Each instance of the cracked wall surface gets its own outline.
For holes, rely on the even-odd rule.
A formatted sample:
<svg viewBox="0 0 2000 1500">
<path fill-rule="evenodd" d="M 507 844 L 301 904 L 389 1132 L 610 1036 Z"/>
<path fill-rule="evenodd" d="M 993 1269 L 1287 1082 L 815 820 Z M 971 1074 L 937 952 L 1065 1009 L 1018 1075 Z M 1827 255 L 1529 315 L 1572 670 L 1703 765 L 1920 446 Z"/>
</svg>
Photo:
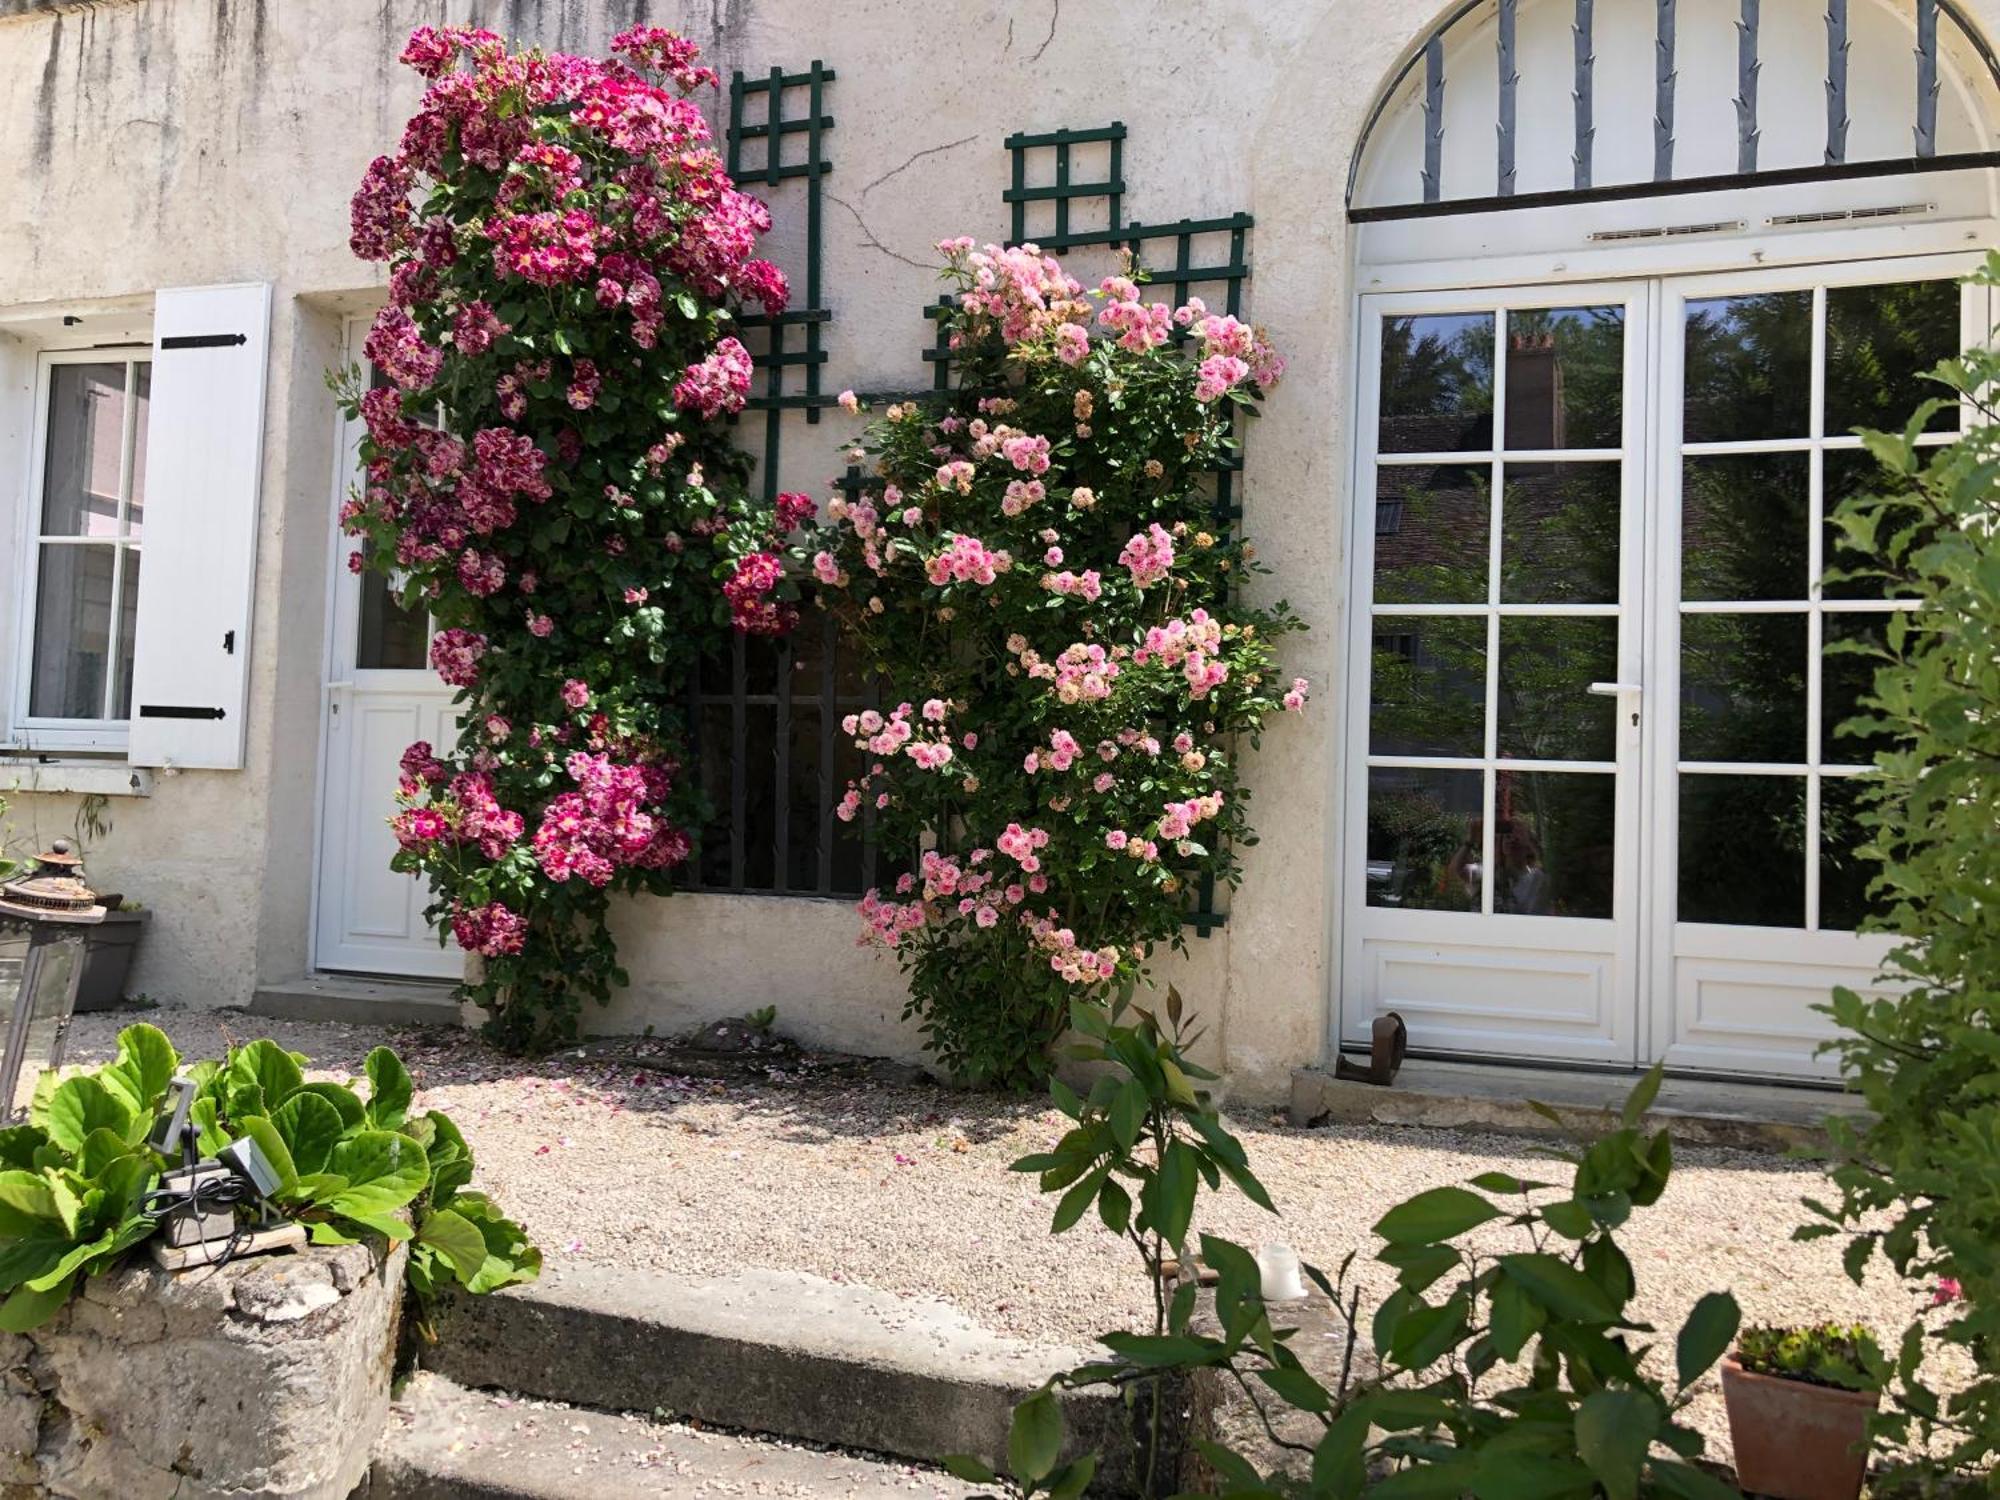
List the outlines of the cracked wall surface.
<svg viewBox="0 0 2000 1500">
<path fill-rule="evenodd" d="M 67 1500 L 210 1500 L 254 1496 L 302 1500 L 344 1500 L 363 1475 L 386 1414 L 402 1292 L 404 1249 L 381 1260 L 365 1245 L 248 1258 L 208 1271 L 169 1275 L 142 1258 L 86 1283 L 68 1306 L 33 1334 L 0 1336 L 0 1497 L 54 1496 Z"/>
</svg>

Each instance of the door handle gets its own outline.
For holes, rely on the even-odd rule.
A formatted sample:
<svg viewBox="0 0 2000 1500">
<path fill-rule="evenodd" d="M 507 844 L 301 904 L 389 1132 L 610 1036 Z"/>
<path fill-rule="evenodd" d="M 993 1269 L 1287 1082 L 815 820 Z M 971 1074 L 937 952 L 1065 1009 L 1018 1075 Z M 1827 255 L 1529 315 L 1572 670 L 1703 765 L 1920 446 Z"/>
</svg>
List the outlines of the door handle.
<svg viewBox="0 0 2000 1500">
<path fill-rule="evenodd" d="M 329 694 L 340 691 L 350 690 L 356 685 L 351 681 L 334 681 L 326 683 L 326 690 Z"/>
<path fill-rule="evenodd" d="M 1628 693 L 1639 694 L 1644 690 L 1641 684 L 1614 682 L 1593 682 L 1588 685 L 1587 691 L 1593 695 L 1606 696 L 1616 696 Z"/>
</svg>

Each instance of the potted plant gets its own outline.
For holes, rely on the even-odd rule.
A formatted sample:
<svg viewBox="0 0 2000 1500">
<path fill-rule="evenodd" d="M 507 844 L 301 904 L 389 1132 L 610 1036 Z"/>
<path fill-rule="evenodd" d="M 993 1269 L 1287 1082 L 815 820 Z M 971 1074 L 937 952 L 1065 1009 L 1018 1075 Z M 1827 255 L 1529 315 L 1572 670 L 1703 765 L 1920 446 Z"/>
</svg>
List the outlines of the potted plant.
<svg viewBox="0 0 2000 1500">
<path fill-rule="evenodd" d="M 1872 1336 L 1861 1326 L 1828 1324 L 1806 1327 L 1749 1327 L 1741 1334 L 1736 1351 L 1723 1362 L 1721 1378 L 1741 1489 L 1781 1500 L 1853 1500 L 1860 1494 L 1868 1458 L 1868 1422 L 1878 1406 L 1886 1364 Z"/>
</svg>

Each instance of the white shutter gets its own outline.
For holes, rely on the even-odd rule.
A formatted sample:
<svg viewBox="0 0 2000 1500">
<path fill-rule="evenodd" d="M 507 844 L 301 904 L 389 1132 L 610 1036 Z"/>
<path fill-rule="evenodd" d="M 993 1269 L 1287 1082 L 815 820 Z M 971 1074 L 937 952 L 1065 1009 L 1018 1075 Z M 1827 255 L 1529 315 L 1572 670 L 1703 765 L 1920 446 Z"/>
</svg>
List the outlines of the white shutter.
<svg viewBox="0 0 2000 1500">
<path fill-rule="evenodd" d="M 156 295 L 141 572 L 137 611 L 129 758 L 134 765 L 234 769 L 243 764 L 251 616 L 253 606 L 271 292 L 267 283 L 161 290 Z"/>
</svg>

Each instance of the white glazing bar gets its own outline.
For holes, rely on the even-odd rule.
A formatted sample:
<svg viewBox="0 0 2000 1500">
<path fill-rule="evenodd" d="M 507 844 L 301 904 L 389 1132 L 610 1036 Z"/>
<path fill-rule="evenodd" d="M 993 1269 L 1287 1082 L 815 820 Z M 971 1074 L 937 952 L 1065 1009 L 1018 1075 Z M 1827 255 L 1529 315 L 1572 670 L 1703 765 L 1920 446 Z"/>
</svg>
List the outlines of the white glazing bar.
<svg viewBox="0 0 2000 1500">
<path fill-rule="evenodd" d="M 1676 763 L 1678 773 L 1697 775 L 1752 775 L 1801 777 L 1810 774 L 1810 766 L 1797 763 L 1763 762 L 1717 762 L 1684 760 Z"/>
<path fill-rule="evenodd" d="M 1489 449 L 1454 452 L 1392 453 L 1377 454 L 1374 462 L 1382 466 L 1466 466 L 1490 461 L 1499 456 L 1501 449 Z M 1624 455 L 1621 448 L 1578 448 L 1574 449 L 1506 449 L 1506 456 L 1516 462 L 1543 464 L 1621 461 Z"/>
<path fill-rule="evenodd" d="M 124 367 L 124 394 L 118 491 L 114 534 L 121 542 L 114 545 L 102 709 L 100 717 L 107 720 L 116 718 L 120 668 L 120 629 L 123 604 L 123 580 L 127 561 L 122 540 L 128 532 L 130 501 L 134 483 L 137 417 L 137 363 L 128 360 Z"/>
<path fill-rule="evenodd" d="M 1816 773 L 1822 757 L 1824 615 L 1819 605 L 1823 567 L 1824 453 L 1816 447 L 1809 460 L 1808 549 L 1809 594 L 1815 603 L 1807 618 L 1806 760 Z M 1825 435 L 1828 288 L 1822 285 L 1813 288 L 1809 429 L 1816 441 Z M 1818 930 L 1821 861 L 1820 790 L 1817 775 L 1809 776 L 1806 791 L 1805 867 L 1804 876 L 1806 929 Z"/>
<path fill-rule="evenodd" d="M 1492 465 L 1489 504 L 1489 571 L 1487 601 L 1487 647 L 1483 755 L 1489 763 L 1496 759 L 1500 621 L 1497 605 L 1501 588 L 1505 460 L 1496 452 Z M 1480 898 L 1482 914 L 1493 914 L 1493 867 L 1495 844 L 1496 777 L 1490 765 L 1482 774 L 1482 808 Z M 1504 444 L 1508 350 L 1508 315 L 1504 308 L 1494 312 L 1493 419 L 1496 450 Z"/>
</svg>

